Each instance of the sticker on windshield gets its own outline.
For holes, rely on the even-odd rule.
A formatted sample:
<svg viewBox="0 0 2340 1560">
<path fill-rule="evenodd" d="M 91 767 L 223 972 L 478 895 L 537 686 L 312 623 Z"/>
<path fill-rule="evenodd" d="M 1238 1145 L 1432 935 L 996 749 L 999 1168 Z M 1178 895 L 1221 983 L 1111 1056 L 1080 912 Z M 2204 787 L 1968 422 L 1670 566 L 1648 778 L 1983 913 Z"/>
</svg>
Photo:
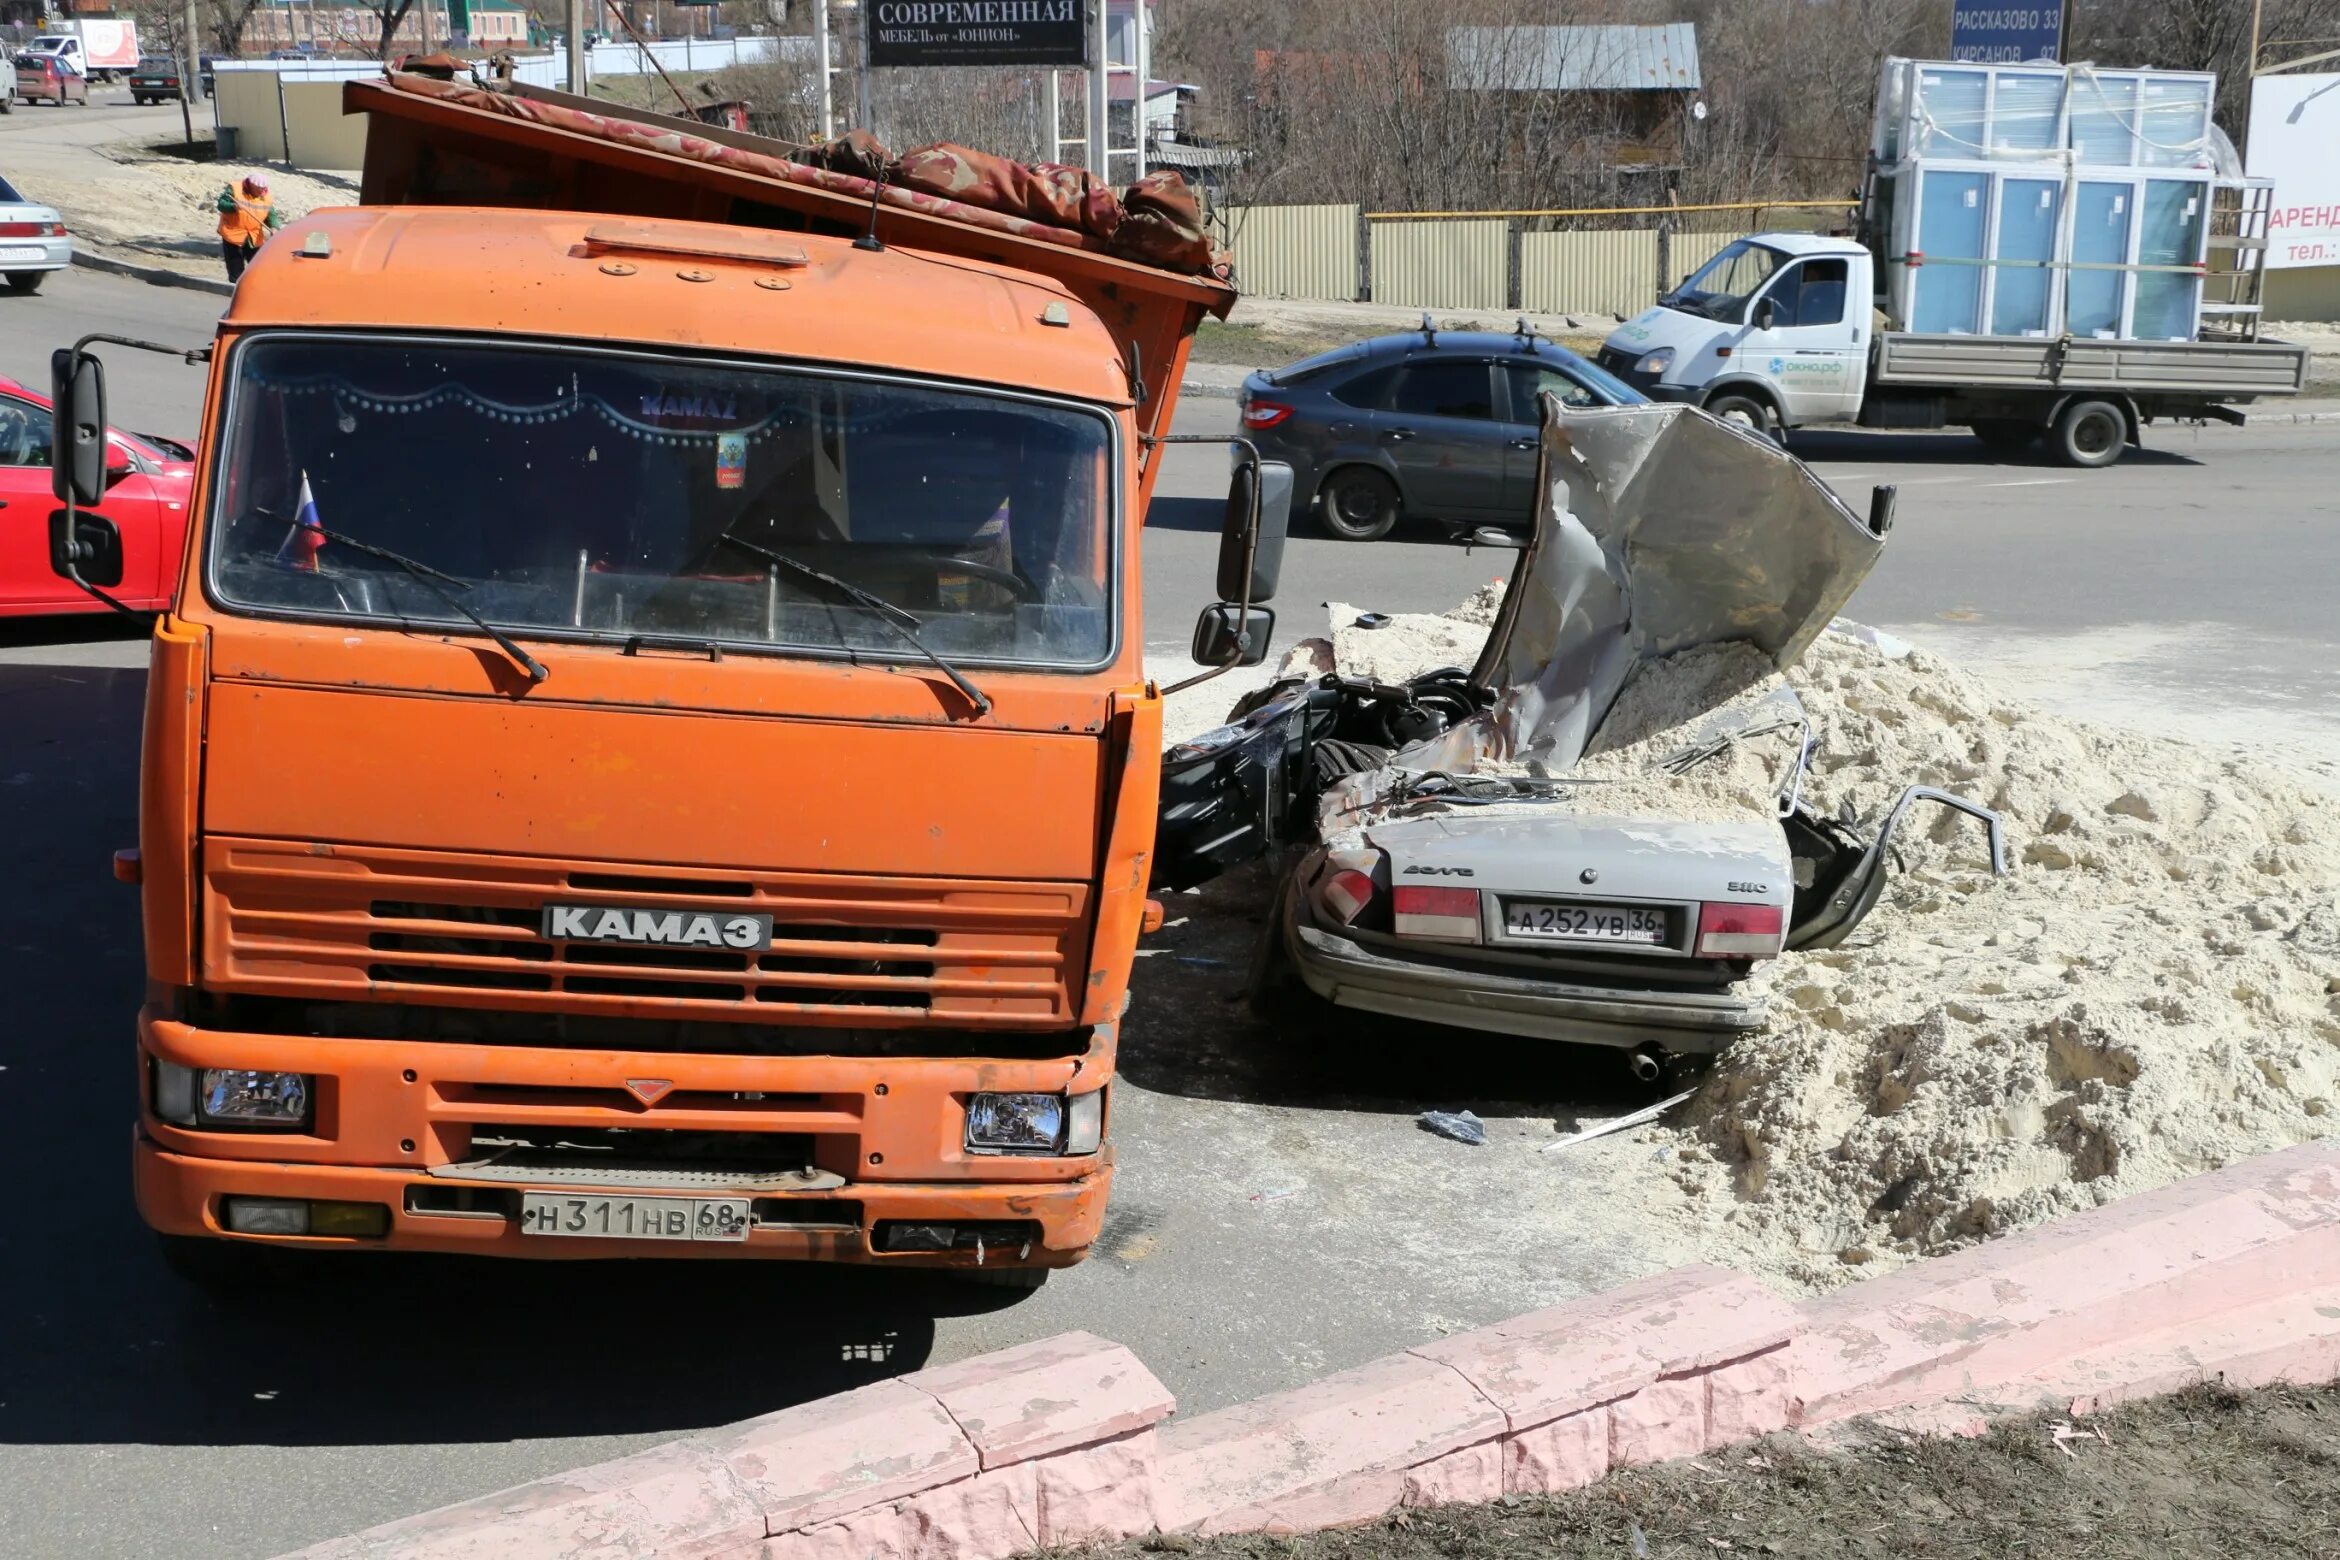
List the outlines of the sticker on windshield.
<svg viewBox="0 0 2340 1560">
<path fill-rule="evenodd" d="M 719 489 L 739 489 L 744 483 L 747 443 L 745 435 L 741 433 L 725 433 L 718 436 L 716 447 L 716 484 Z"/>
</svg>

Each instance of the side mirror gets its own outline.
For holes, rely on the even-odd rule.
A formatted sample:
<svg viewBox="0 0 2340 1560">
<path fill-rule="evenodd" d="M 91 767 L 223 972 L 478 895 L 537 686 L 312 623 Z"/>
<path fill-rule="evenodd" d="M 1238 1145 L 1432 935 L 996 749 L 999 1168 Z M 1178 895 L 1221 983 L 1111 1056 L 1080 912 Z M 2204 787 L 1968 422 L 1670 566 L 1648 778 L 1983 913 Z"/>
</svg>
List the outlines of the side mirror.
<svg viewBox="0 0 2340 1560">
<path fill-rule="evenodd" d="M 1766 297 L 1756 303 L 1752 317 L 1753 328 L 1760 330 L 1768 330 L 1773 328 L 1776 320 L 1776 308 L 1772 298 Z"/>
<path fill-rule="evenodd" d="M 99 358 L 61 348 L 52 353 L 52 486 L 58 501 L 90 507 L 103 501 L 107 483 L 106 463 L 109 452 L 103 371 Z"/>
<path fill-rule="evenodd" d="M 1234 469 L 1224 514 L 1217 572 L 1218 593 L 1224 601 L 1261 603 L 1272 599 L 1277 588 L 1288 529 L 1294 478 L 1292 467 L 1281 461 L 1244 462 Z"/>
<path fill-rule="evenodd" d="M 125 574 L 120 529 L 109 519 L 93 512 L 57 509 L 49 515 L 50 564 L 54 573 L 79 585 L 106 588 L 118 586 Z"/>
<path fill-rule="evenodd" d="M 1267 656 L 1275 620 L 1272 610 L 1255 605 L 1246 613 L 1238 603 L 1222 601 L 1205 607 L 1198 619 L 1190 654 L 1197 663 L 1212 668 L 1245 667 L 1260 664 Z"/>
</svg>

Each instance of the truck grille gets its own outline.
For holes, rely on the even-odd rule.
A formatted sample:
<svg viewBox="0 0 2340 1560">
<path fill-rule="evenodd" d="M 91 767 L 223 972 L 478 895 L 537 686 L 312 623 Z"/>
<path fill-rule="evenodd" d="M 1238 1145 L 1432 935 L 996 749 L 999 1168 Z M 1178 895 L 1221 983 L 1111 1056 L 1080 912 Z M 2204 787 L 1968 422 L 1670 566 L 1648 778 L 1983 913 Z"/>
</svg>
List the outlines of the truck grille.
<svg viewBox="0 0 2340 1560">
<path fill-rule="evenodd" d="M 212 838 L 204 849 L 205 985 L 217 991 L 647 1017 L 823 1024 L 938 1022 L 956 1026 L 1038 1027 L 1072 1020 L 1075 973 L 1084 962 L 1087 886 L 802 874 L 633 873 L 610 865 Z M 540 932 L 546 903 L 772 916 L 771 946 L 754 950 L 549 940 Z"/>
</svg>

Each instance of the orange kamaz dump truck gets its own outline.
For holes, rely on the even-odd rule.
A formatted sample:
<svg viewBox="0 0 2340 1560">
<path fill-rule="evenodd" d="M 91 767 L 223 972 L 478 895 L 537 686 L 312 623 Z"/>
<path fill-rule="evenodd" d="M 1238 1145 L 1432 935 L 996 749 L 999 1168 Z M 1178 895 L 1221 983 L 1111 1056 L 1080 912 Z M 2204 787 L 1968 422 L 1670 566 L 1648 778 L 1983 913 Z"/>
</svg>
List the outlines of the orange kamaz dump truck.
<svg viewBox="0 0 2340 1560">
<path fill-rule="evenodd" d="M 348 108 L 371 115 L 362 205 L 291 222 L 248 270 L 211 346 L 193 519 L 175 602 L 153 635 L 138 844 L 116 871 L 141 885 L 149 986 L 137 1023 L 136 1205 L 181 1267 L 214 1277 L 264 1246 L 542 1257 L 731 1256 L 945 1267 L 1027 1283 L 1086 1254 L 1111 1185 L 1114 1063 L 1155 838 L 1161 702 L 1141 666 L 1140 535 L 1192 330 L 1234 295 L 1207 267 L 1164 264 L 1141 201 L 1052 223 L 1029 170 L 976 160 L 983 188 L 787 161 L 773 142 L 560 98 L 397 77 L 349 85 Z M 86 506 L 102 488 L 102 374 L 90 340 L 59 355 L 57 568 L 102 592 L 110 538 Z M 1220 565 L 1237 598 L 1204 615 L 1197 656 L 1230 664 L 1263 654 L 1279 508 L 1240 463 Z"/>
</svg>

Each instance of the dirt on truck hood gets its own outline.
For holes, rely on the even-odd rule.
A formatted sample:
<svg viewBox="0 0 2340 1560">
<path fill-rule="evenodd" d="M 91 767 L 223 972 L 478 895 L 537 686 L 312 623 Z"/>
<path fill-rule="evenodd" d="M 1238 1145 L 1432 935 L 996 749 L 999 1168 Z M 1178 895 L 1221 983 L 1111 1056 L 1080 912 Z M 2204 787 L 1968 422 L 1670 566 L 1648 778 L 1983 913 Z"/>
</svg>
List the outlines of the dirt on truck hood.
<svg viewBox="0 0 2340 1560">
<path fill-rule="evenodd" d="M 1534 534 L 1471 678 L 1499 695 L 1492 709 L 1394 757 L 1393 764 L 1408 770 L 1468 770 L 1489 763 L 1531 763 L 1551 773 L 1574 769 L 1637 667 L 1708 646 L 1747 644 L 1778 670 L 1793 664 L 1860 586 L 1882 550 L 1883 539 L 1801 463 L 1772 444 L 1683 406 L 1646 406 L 1567 414 L 1551 406 L 1543 432 L 1542 502 Z"/>
</svg>

